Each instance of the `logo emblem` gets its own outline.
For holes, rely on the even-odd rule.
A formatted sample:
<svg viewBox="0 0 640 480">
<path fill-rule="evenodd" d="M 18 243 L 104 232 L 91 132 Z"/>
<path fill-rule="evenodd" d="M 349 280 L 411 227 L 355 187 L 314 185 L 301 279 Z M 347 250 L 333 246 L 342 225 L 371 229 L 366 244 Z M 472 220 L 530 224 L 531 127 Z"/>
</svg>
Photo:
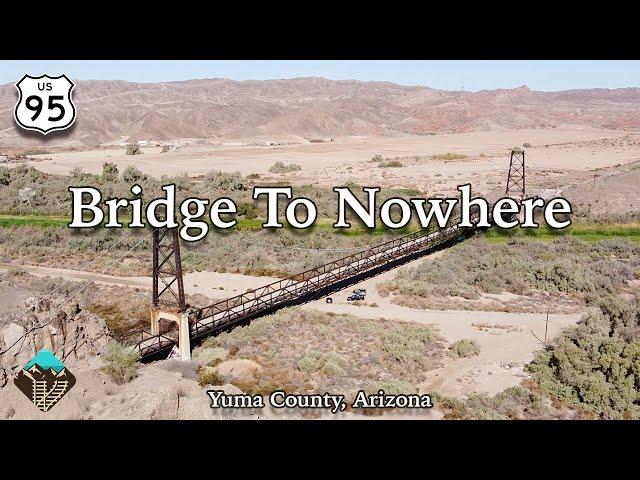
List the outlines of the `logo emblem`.
<svg viewBox="0 0 640 480">
<path fill-rule="evenodd" d="M 50 351 L 43 349 L 38 352 L 23 368 L 18 374 L 14 381 L 15 385 L 28 397 L 37 408 L 44 412 L 48 411 L 52 407 L 75 385 L 76 379 L 66 368 Z"/>
<path fill-rule="evenodd" d="M 20 96 L 15 108 L 14 115 L 17 124 L 24 129 L 38 131 L 45 135 L 56 130 L 64 130 L 72 125 L 76 117 L 76 110 L 71 95 L 75 84 L 64 74 L 54 77 L 44 74 L 38 77 L 26 75 L 16 84 Z"/>
</svg>

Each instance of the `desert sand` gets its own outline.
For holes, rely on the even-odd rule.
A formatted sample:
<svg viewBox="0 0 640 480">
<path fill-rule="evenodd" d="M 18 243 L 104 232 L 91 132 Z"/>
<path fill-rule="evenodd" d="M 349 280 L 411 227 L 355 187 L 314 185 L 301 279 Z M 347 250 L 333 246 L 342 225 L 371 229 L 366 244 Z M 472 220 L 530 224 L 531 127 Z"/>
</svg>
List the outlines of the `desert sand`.
<svg viewBox="0 0 640 480">
<path fill-rule="evenodd" d="M 336 139 L 332 142 L 268 147 L 221 147 L 202 145 L 194 145 L 162 153 L 160 147 L 143 147 L 143 155 L 125 155 L 123 147 L 84 151 L 75 151 L 29 156 L 28 164 L 48 173 L 67 174 L 76 167 L 90 173 L 99 173 L 104 162 L 114 162 L 121 171 L 130 165 L 154 176 L 187 174 L 193 178 L 217 170 L 229 172 L 238 171 L 243 175 L 260 174 L 260 182 L 285 181 L 293 185 L 317 184 L 329 187 L 350 183 L 369 184 L 388 188 L 393 187 L 415 188 L 436 193 L 447 193 L 459 183 L 472 182 L 475 191 L 485 193 L 504 181 L 509 150 L 516 145 L 531 144 L 526 149 L 528 169 L 533 176 L 537 172 L 586 172 L 593 169 L 627 164 L 640 159 L 640 135 L 624 132 L 584 127 L 569 129 L 516 130 L 500 132 L 483 132 L 396 138 L 368 137 L 348 137 Z M 403 168 L 380 168 L 369 162 L 374 155 L 392 158 L 402 157 Z M 277 161 L 300 164 L 302 171 L 286 174 L 271 174 L 268 169 Z M 467 155 L 466 159 L 454 161 L 433 160 L 431 155 L 453 153 Z"/>
</svg>

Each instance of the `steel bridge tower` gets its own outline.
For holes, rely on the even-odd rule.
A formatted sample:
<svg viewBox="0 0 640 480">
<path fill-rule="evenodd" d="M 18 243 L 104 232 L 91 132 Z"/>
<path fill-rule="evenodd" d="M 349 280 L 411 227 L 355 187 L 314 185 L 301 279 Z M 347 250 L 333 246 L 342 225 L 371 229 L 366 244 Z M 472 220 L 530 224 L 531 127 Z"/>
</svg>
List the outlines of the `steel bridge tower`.
<svg viewBox="0 0 640 480">
<path fill-rule="evenodd" d="M 160 335 L 160 320 L 163 319 L 177 323 L 179 334 L 178 347 L 182 360 L 191 360 L 190 328 L 184 291 L 178 228 L 164 228 L 155 229 L 153 233 L 152 265 L 153 275 L 153 284 L 151 314 L 151 335 Z"/>
<path fill-rule="evenodd" d="M 525 154 L 524 150 L 514 149 L 511 151 L 510 162 L 506 190 L 506 196 L 514 198 L 520 201 L 524 199 L 526 194 L 525 181 Z"/>
</svg>

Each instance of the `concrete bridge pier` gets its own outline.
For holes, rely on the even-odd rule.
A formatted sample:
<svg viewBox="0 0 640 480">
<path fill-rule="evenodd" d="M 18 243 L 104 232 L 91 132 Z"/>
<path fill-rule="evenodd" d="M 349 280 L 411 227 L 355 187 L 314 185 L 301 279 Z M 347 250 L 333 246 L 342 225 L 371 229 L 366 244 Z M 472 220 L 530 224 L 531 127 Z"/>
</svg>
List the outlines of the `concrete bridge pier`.
<svg viewBox="0 0 640 480">
<path fill-rule="evenodd" d="M 152 307 L 151 310 L 151 335 L 160 335 L 160 320 L 163 319 L 177 323 L 179 336 L 178 343 L 178 347 L 180 354 L 180 359 L 186 361 L 192 360 L 191 359 L 190 324 L 187 312 L 171 312 Z"/>
</svg>

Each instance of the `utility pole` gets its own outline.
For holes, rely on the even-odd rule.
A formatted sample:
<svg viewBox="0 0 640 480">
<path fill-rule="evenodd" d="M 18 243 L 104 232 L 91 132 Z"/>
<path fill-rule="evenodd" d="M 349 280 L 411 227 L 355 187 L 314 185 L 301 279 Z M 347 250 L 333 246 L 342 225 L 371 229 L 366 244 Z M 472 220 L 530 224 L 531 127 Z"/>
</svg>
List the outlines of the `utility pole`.
<svg viewBox="0 0 640 480">
<path fill-rule="evenodd" d="M 549 322 L 549 311 L 547 308 L 546 316 L 546 320 L 545 331 L 544 340 L 545 346 L 547 343 L 548 324 Z"/>
</svg>

